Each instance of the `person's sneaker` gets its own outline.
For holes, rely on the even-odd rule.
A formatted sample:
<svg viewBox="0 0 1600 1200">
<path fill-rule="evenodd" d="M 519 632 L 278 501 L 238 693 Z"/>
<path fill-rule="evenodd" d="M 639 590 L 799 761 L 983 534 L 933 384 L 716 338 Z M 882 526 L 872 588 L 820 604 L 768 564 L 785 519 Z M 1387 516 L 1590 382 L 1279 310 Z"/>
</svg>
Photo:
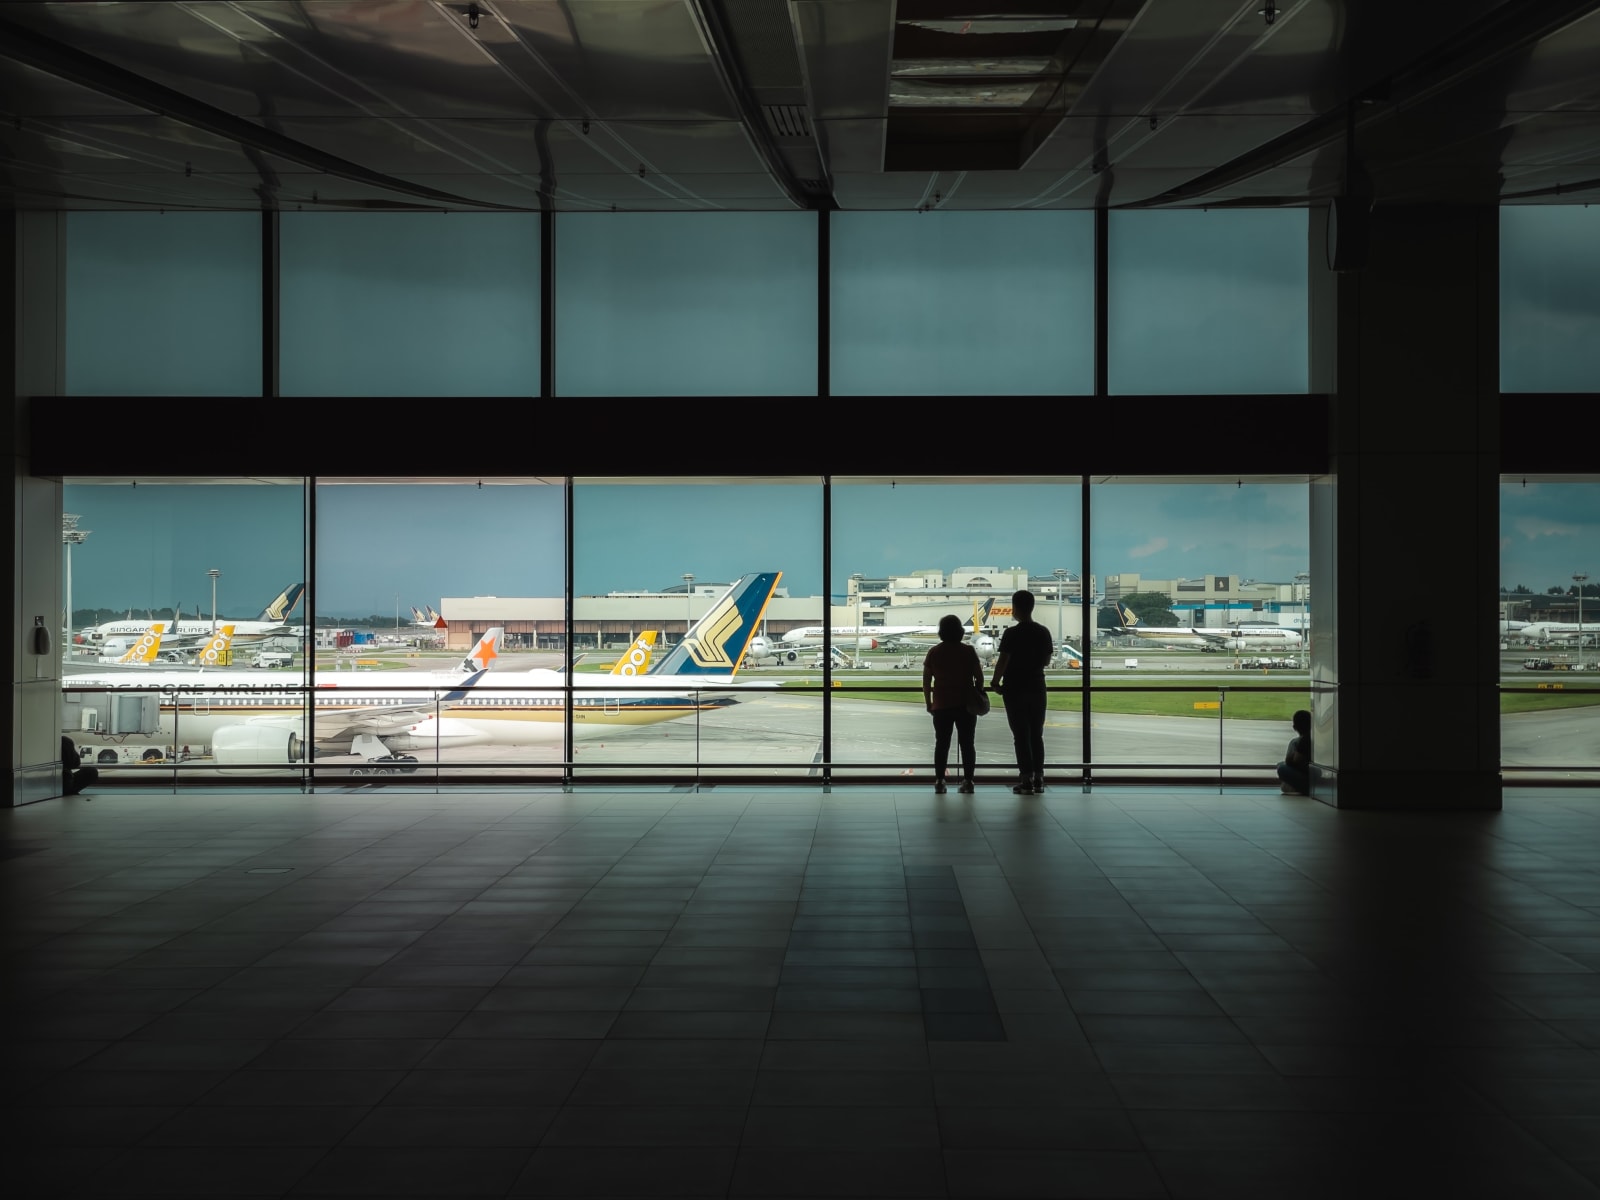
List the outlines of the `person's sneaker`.
<svg viewBox="0 0 1600 1200">
<path fill-rule="evenodd" d="M 975 790 L 974 780 L 970 779 L 964 779 L 958 787 L 958 792 L 962 794 L 973 794 Z"/>
<path fill-rule="evenodd" d="M 1286 782 L 1280 784 L 1280 789 L 1283 794 L 1299 794 L 1298 790 Z"/>
<path fill-rule="evenodd" d="M 944 780 L 941 778 L 935 780 L 934 787 L 935 794 L 944 794 L 948 791 Z"/>
<path fill-rule="evenodd" d="M 1031 778 L 1021 781 L 1012 788 L 1013 794 L 1024 795 L 1031 795 L 1035 794 Z"/>
<path fill-rule="evenodd" d="M 1045 783 L 1043 773 L 1039 773 L 1034 775 L 1032 783 L 1033 789 L 1035 793 L 1042 793 L 1045 789 Z"/>
</svg>

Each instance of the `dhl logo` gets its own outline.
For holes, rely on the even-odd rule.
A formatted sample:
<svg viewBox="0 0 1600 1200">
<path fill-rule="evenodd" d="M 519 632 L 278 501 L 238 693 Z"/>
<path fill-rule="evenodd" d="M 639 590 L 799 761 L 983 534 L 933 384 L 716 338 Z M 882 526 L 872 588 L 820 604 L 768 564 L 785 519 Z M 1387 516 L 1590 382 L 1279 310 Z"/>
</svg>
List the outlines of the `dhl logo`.
<svg viewBox="0 0 1600 1200">
<path fill-rule="evenodd" d="M 1010 604 L 997 604 L 991 606 L 990 610 L 990 615 L 996 617 L 1009 617 L 1013 616 L 1013 606 Z"/>
</svg>

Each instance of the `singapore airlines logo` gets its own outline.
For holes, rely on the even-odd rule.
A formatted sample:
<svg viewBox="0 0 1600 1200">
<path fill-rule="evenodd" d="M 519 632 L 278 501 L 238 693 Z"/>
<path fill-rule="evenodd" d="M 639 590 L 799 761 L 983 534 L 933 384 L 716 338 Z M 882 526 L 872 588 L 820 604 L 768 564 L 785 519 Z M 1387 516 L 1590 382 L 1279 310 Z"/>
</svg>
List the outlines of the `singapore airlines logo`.
<svg viewBox="0 0 1600 1200">
<path fill-rule="evenodd" d="M 280 594 L 268 607 L 266 611 L 268 619 L 274 621 L 283 621 L 286 617 L 291 593 L 295 590 L 290 587 Z"/>
<path fill-rule="evenodd" d="M 724 598 L 701 623 L 702 634 L 698 632 L 686 639 L 684 645 L 690 659 L 699 667 L 733 670 L 734 665 L 725 648 L 727 643 L 742 626 L 742 618 L 732 596 Z"/>
</svg>

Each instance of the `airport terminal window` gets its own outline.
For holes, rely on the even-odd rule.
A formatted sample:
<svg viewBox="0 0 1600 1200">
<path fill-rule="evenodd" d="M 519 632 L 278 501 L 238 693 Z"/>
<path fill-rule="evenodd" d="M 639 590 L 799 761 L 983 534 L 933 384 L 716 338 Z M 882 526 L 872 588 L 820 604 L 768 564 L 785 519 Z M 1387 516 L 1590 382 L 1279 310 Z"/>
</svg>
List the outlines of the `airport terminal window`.
<svg viewBox="0 0 1600 1200">
<path fill-rule="evenodd" d="M 1108 271 L 1109 388 L 1115 394 L 1189 394 L 1294 393 L 1308 390 L 1308 217 L 1305 209 L 1112 212 L 1109 219 Z M 1249 410 L 1215 412 L 1218 421 L 1270 419 L 1270 411 Z M 1130 431 L 1137 433 L 1137 413 L 1130 414 Z"/>
<path fill-rule="evenodd" d="M 933 729 L 921 692 L 921 666 L 943 616 L 955 615 L 969 628 L 964 638 L 977 649 L 988 679 L 1002 631 L 1012 623 L 1010 595 L 1024 586 L 1036 594 L 1035 618 L 1050 629 L 1058 655 L 1046 675 L 1051 690 L 1044 748 L 1052 775 L 1077 770 L 1082 761 L 1082 680 L 1081 485 L 1071 478 L 964 481 L 938 478 L 835 478 L 832 490 L 832 600 L 828 619 L 835 632 L 837 690 L 833 691 L 832 758 L 842 776 L 923 770 L 932 755 Z M 978 768 L 991 777 L 1014 767 L 1015 753 L 1001 705 L 977 723 Z"/>
<path fill-rule="evenodd" d="M 192 396 L 257 396 L 262 389 L 261 217 L 253 213 L 159 213 L 73 212 L 65 214 L 65 385 L 69 395 Z"/>
<path fill-rule="evenodd" d="M 86 761 L 138 778 L 169 769 L 203 777 L 216 773 L 216 732 L 226 724 L 234 738 L 232 763 L 288 766 L 286 759 L 271 760 L 272 738 L 239 741 L 241 700 L 220 689 L 239 686 L 242 671 L 253 689 L 269 681 L 283 689 L 247 715 L 299 719 L 305 684 L 304 631 L 307 627 L 304 480 L 189 481 L 167 479 L 146 481 L 70 479 L 65 482 L 63 613 L 69 633 L 63 664 L 63 731 L 73 738 Z M 228 722 L 214 720 L 211 709 L 230 711 Z M 95 682 L 108 685 L 107 690 L 80 692 Z M 274 665 L 270 674 L 245 668 Z"/>
<path fill-rule="evenodd" d="M 559 214 L 556 218 L 556 391 L 562 396 L 811 395 L 817 391 L 816 217 L 812 213 L 655 213 Z M 706 413 L 663 413 L 663 417 L 692 427 L 705 421 Z"/>
<path fill-rule="evenodd" d="M 1600 357 L 1594 349 L 1600 342 L 1600 207 L 1539 205 L 1500 208 L 1500 307 L 1501 389 L 1512 392 L 1600 392 Z M 1552 430 L 1559 430 L 1559 417 L 1553 417 Z"/>
<path fill-rule="evenodd" d="M 1223 480 L 1123 480 L 1098 483 L 1091 491 L 1093 576 L 1100 590 L 1092 665 L 1095 764 L 1118 773 L 1191 774 L 1223 763 L 1231 769 L 1256 768 L 1267 779 L 1292 735 L 1289 718 L 1296 709 L 1309 708 L 1310 514 L 1306 480 L 1244 478 Z"/>
<path fill-rule="evenodd" d="M 1089 212 L 935 212 L 841 212 L 831 215 L 831 387 L 833 395 L 965 395 L 1090 393 L 1093 389 L 1093 217 Z"/>
<path fill-rule="evenodd" d="M 729 773 L 804 778 L 816 773 L 822 732 L 820 674 L 802 656 L 788 657 L 785 632 L 821 622 L 822 488 L 818 478 L 778 479 L 707 482 L 657 479 L 579 479 L 573 488 L 574 644 L 583 653 L 573 676 L 587 694 L 578 700 L 574 720 L 576 770 L 586 778 L 622 772 L 675 776 Z M 608 678 L 627 667 L 629 651 L 647 633 L 655 633 L 650 687 L 641 690 L 626 679 L 609 689 Z"/>
<path fill-rule="evenodd" d="M 1502 777 L 1508 780 L 1568 781 L 1600 779 L 1600 565 L 1593 561 L 1600 525 L 1600 479 L 1524 477 L 1503 479 L 1500 504 L 1501 582 L 1499 600 L 1499 638 Z"/>
<path fill-rule="evenodd" d="M 411 715 L 397 711 L 381 732 L 384 747 L 430 777 L 469 774 L 537 775 L 559 770 L 563 748 L 561 711 L 550 712 L 540 701 L 560 695 L 562 655 L 536 652 L 540 631 L 564 629 L 565 491 L 561 480 L 475 479 L 395 480 L 320 477 L 316 482 L 315 662 L 318 673 L 364 671 L 423 708 Z M 319 764 L 370 770 L 375 748 L 363 755 L 341 713 L 318 710 Z M 464 714 L 474 706 L 493 710 L 481 720 Z"/>
<path fill-rule="evenodd" d="M 280 349 L 282 392 L 294 396 L 533 396 L 540 390 L 540 217 L 525 213 L 284 213 L 280 219 Z M 381 431 L 340 429 L 339 436 L 375 436 Z"/>
</svg>

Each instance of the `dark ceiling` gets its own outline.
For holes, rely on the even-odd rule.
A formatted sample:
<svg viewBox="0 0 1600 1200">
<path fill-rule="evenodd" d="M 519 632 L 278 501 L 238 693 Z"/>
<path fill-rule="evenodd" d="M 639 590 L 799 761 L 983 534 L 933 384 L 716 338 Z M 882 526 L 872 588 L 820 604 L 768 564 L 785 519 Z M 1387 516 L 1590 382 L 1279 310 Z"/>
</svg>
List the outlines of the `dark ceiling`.
<svg viewBox="0 0 1600 1200">
<path fill-rule="evenodd" d="M 0 3 L 0 205 L 12 208 L 492 208 L 573 210 L 1062 208 L 1314 203 L 1345 192 L 1389 203 L 1584 201 L 1600 194 L 1600 0 L 997 0 L 993 5 L 931 0 L 265 0 L 102 3 Z"/>
</svg>

